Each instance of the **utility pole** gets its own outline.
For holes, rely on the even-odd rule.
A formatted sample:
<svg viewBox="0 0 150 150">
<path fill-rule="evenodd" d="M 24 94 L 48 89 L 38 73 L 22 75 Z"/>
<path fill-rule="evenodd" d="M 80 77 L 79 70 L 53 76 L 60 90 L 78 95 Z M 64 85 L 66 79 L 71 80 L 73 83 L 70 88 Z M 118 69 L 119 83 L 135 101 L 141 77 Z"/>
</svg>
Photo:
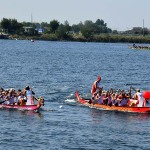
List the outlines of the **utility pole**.
<svg viewBox="0 0 150 150">
<path fill-rule="evenodd" d="M 31 12 L 31 23 L 33 23 L 33 17 Z"/>
<path fill-rule="evenodd" d="M 144 18 L 143 20 L 143 37 L 144 35 Z"/>
</svg>

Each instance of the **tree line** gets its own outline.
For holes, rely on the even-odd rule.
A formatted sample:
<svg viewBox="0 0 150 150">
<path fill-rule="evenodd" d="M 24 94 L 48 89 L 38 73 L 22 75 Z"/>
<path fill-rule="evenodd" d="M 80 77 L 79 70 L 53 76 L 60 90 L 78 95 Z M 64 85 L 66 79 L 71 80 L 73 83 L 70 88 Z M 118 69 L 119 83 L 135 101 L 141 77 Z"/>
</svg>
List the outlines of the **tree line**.
<svg viewBox="0 0 150 150">
<path fill-rule="evenodd" d="M 25 27 L 31 27 L 34 29 L 34 33 L 31 29 L 31 31 L 27 33 L 31 35 L 37 35 L 36 28 L 42 28 L 44 29 L 44 33 L 49 34 L 55 34 L 59 36 L 66 36 L 71 32 L 75 33 L 79 33 L 81 32 L 83 36 L 88 37 L 92 36 L 94 34 L 107 33 L 111 33 L 112 31 L 111 29 L 107 27 L 107 23 L 106 23 L 101 19 L 97 19 L 96 22 L 92 22 L 91 20 L 87 20 L 83 23 L 81 22 L 78 24 L 74 24 L 71 26 L 68 21 L 65 21 L 64 24 L 61 23 L 57 20 L 53 20 L 49 22 L 51 23 L 44 22 L 40 23 L 22 22 L 21 23 L 19 22 L 15 19 L 11 19 L 3 18 L 0 23 L 1 29 L 2 29 L 9 34 L 20 34 L 18 35 L 26 34 L 25 29 Z"/>
<path fill-rule="evenodd" d="M 125 37 L 120 37 L 120 34 L 129 35 L 127 34 L 142 35 L 146 35 L 150 34 L 150 32 L 147 28 L 137 27 L 133 27 L 133 29 L 125 31 L 121 33 L 120 32 L 116 30 L 112 30 L 111 28 L 107 27 L 107 23 L 105 23 L 103 19 L 98 19 L 94 22 L 90 20 L 86 20 L 85 23 L 81 22 L 77 24 L 70 25 L 68 21 L 66 21 L 63 23 L 61 23 L 57 20 L 51 20 L 49 23 L 45 22 L 40 23 L 26 22 L 19 22 L 15 19 L 11 19 L 3 18 L 0 23 L 0 28 L 2 33 L 2 31 L 4 32 L 11 35 L 20 36 L 24 37 L 33 36 L 40 39 L 49 40 L 70 40 L 87 41 L 101 41 L 103 42 L 108 41 L 108 42 L 113 39 L 113 41 L 119 40 L 124 41 L 130 41 L 129 37 L 123 38 Z M 43 29 L 43 30 L 42 34 L 39 34 L 38 29 Z M 110 36 L 110 35 L 116 35 L 111 37 Z M 28 28 L 28 31 L 25 30 Z"/>
</svg>

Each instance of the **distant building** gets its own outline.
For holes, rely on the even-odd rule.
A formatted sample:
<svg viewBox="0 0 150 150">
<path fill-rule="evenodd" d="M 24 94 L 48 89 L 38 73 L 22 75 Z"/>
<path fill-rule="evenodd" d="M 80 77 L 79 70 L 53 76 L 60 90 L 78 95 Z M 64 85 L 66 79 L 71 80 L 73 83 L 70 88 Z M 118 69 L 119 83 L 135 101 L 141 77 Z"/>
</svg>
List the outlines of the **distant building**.
<svg viewBox="0 0 150 150">
<path fill-rule="evenodd" d="M 44 28 L 37 28 L 34 30 L 38 31 L 39 34 L 41 34 L 45 32 Z"/>
<path fill-rule="evenodd" d="M 9 32 L 7 31 L 9 30 L 0 28 L 0 33 L 3 34 L 7 34 Z"/>
<path fill-rule="evenodd" d="M 24 28 L 24 32 L 27 33 L 29 33 L 35 29 L 32 27 L 22 27 Z"/>
<path fill-rule="evenodd" d="M 1 32 L 0 35 L 0 39 L 9 39 L 9 34 L 6 34 Z"/>
</svg>

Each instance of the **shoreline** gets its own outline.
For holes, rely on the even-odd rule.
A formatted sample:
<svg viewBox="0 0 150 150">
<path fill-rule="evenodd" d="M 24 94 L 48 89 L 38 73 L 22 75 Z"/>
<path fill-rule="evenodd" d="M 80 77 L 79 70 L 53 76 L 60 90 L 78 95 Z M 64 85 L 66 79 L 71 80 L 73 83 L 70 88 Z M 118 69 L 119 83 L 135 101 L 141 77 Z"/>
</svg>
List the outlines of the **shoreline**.
<svg viewBox="0 0 150 150">
<path fill-rule="evenodd" d="M 16 35 L 2 35 L 1 33 L 0 38 L 0 39 L 21 40 L 33 40 L 50 41 L 60 41 L 81 42 L 91 42 L 108 43 L 141 43 L 150 44 L 150 36 L 132 35 L 122 35 L 118 34 L 114 35 L 115 34 L 109 34 L 93 35 L 92 37 L 88 38 L 86 38 L 80 35 L 69 35 L 65 38 L 59 38 L 54 34 L 45 34 L 34 36 Z"/>
</svg>

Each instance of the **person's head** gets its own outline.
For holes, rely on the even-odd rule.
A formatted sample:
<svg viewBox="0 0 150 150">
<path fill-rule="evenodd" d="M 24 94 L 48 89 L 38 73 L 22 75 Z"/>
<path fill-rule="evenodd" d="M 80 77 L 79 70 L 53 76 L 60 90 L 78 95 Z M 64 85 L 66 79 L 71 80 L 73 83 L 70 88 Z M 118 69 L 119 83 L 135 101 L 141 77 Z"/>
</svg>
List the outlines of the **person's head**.
<svg viewBox="0 0 150 150">
<path fill-rule="evenodd" d="M 97 94 L 97 92 L 95 92 L 94 95 L 95 97 Z"/>
<path fill-rule="evenodd" d="M 21 89 L 18 89 L 18 92 L 21 92 Z"/>
<path fill-rule="evenodd" d="M 115 93 L 113 93 L 112 96 L 115 96 Z"/>
<path fill-rule="evenodd" d="M 126 97 L 125 96 L 125 93 L 122 93 L 122 98 Z"/>
<path fill-rule="evenodd" d="M 30 88 L 28 85 L 25 89 L 25 90 L 29 90 Z"/>
<path fill-rule="evenodd" d="M 97 81 L 101 81 L 101 77 L 99 75 L 97 78 Z"/>
<path fill-rule="evenodd" d="M 100 96 L 102 94 L 102 90 L 100 90 L 98 92 Z"/>
<path fill-rule="evenodd" d="M 91 98 L 91 100 L 94 100 L 95 99 L 93 95 Z"/>
<path fill-rule="evenodd" d="M 136 89 L 136 92 L 140 92 L 140 89 Z"/>
<path fill-rule="evenodd" d="M 5 90 L 2 88 L 0 88 L 0 92 L 3 92 Z"/>
<path fill-rule="evenodd" d="M 18 89 L 17 95 L 21 95 L 21 89 Z"/>
</svg>

